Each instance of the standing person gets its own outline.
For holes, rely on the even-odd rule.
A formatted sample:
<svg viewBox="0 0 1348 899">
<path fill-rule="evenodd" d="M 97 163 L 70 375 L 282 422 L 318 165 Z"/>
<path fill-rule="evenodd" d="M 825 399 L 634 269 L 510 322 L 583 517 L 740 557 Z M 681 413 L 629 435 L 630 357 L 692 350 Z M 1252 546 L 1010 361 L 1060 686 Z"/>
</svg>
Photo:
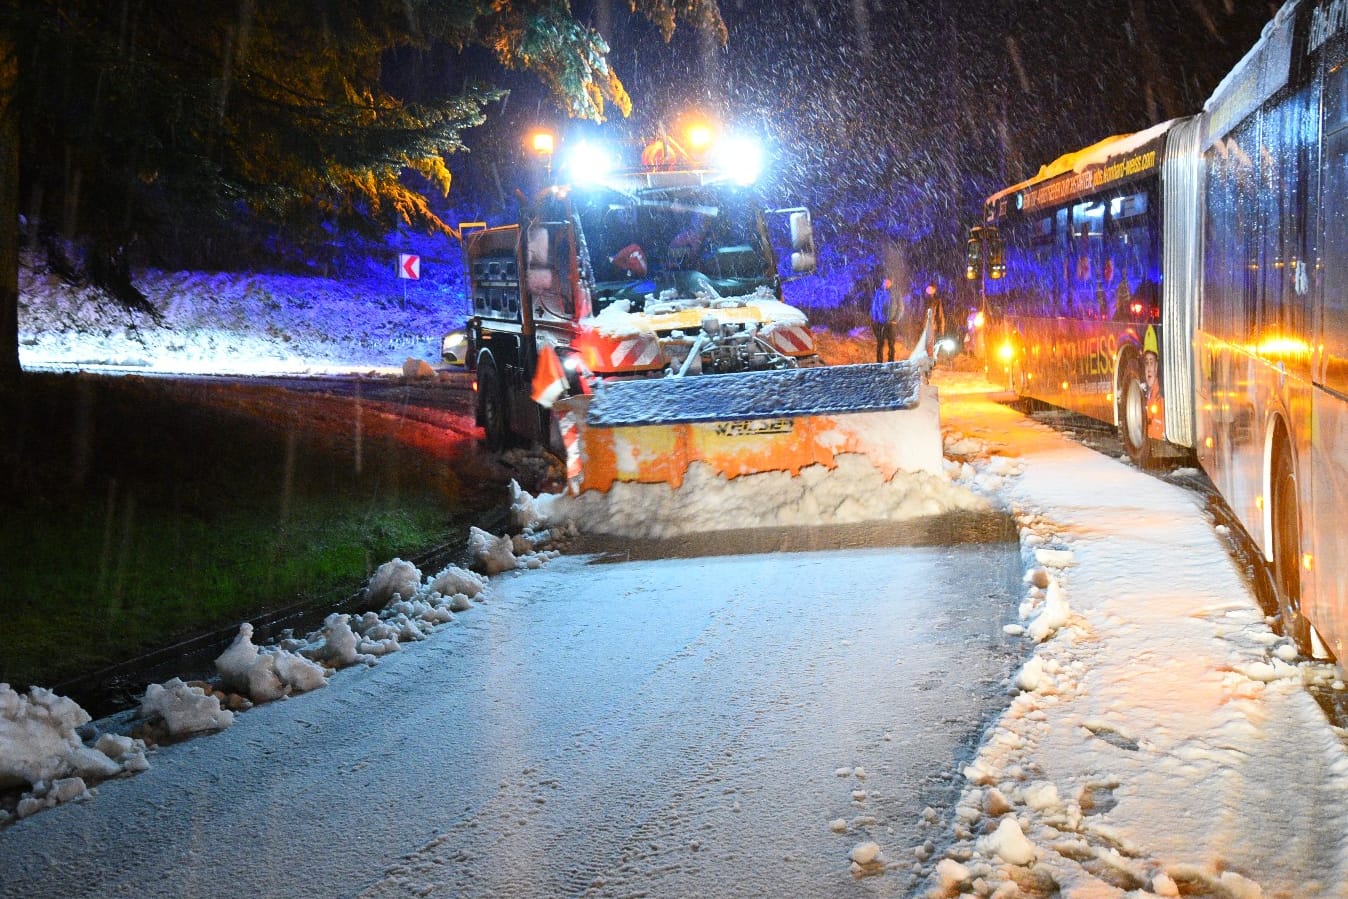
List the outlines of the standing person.
<svg viewBox="0 0 1348 899">
<path fill-rule="evenodd" d="M 943 298 L 936 282 L 930 282 L 925 289 L 926 299 L 926 308 L 931 312 L 933 320 L 933 337 L 938 340 L 947 335 L 947 324 Z"/>
<path fill-rule="evenodd" d="M 930 330 L 925 337 L 929 341 L 927 352 L 934 362 L 939 358 L 941 340 L 947 336 L 948 327 L 943 298 L 936 282 L 932 281 L 927 284 L 924 292 L 925 298 L 924 321 L 930 325 Z"/>
<path fill-rule="evenodd" d="M 895 347 L 897 322 L 899 317 L 899 306 L 891 292 L 892 284 L 890 278 L 884 278 L 873 296 L 871 308 L 872 328 L 875 335 L 877 362 L 888 361 L 895 361 Z M 887 353 L 888 359 L 883 359 Z"/>
</svg>

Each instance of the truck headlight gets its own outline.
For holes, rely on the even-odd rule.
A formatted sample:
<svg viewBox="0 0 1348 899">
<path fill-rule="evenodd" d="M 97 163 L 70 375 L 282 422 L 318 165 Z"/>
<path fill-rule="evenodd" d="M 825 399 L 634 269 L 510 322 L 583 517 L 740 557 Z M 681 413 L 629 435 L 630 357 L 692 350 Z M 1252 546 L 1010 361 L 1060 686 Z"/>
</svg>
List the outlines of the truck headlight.
<svg viewBox="0 0 1348 899">
<path fill-rule="evenodd" d="M 722 168 L 737 185 L 746 186 L 753 184 L 763 172 L 763 148 L 757 142 L 744 138 L 731 138 L 720 147 L 719 162 Z"/>
</svg>

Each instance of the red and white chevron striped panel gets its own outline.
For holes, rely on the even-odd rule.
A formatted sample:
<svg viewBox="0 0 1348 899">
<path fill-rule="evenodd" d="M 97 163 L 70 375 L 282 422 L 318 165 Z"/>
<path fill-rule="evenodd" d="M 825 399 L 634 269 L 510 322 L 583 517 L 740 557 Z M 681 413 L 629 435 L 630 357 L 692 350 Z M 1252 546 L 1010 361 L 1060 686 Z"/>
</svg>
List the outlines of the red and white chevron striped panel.
<svg viewBox="0 0 1348 899">
<path fill-rule="evenodd" d="M 566 474 L 569 485 L 574 494 L 579 488 L 579 481 L 583 472 L 583 465 L 581 453 L 579 427 L 574 413 L 568 411 L 560 418 L 559 426 L 566 454 Z"/>
<path fill-rule="evenodd" d="M 766 339 L 777 350 L 788 355 L 801 355 L 808 354 L 814 351 L 814 341 L 807 325 L 783 324 L 779 323 L 772 326 L 767 330 Z"/>
<path fill-rule="evenodd" d="M 610 356 L 612 364 L 615 369 L 624 369 L 648 366 L 655 362 L 660 354 L 660 348 L 658 342 L 650 338 L 636 337 L 620 341 L 614 347 Z"/>
</svg>

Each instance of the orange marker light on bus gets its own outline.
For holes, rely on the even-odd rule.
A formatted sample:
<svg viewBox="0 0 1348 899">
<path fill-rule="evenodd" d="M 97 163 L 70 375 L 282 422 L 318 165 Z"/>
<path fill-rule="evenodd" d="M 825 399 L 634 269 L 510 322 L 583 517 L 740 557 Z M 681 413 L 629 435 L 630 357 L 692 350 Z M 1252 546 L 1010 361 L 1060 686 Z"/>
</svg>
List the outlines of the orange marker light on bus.
<svg viewBox="0 0 1348 899">
<path fill-rule="evenodd" d="M 1310 571 L 1313 565 L 1313 555 L 1307 552 L 1303 557 L 1302 563 L 1305 570 Z"/>
<path fill-rule="evenodd" d="M 998 350 L 998 357 L 1004 362 L 1009 363 L 1013 358 L 1015 354 L 1015 350 L 1013 344 L 1009 342 L 1003 342 Z"/>
</svg>

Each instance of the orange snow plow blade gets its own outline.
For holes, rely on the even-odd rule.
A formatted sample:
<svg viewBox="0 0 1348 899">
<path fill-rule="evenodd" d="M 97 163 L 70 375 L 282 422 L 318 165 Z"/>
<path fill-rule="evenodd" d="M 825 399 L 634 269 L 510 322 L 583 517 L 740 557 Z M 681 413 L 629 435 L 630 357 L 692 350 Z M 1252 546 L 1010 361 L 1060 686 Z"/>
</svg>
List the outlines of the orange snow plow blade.
<svg viewBox="0 0 1348 899">
<path fill-rule="evenodd" d="M 900 471 L 939 473 L 943 463 L 936 389 L 924 384 L 920 367 L 908 362 L 888 363 L 611 382 L 590 395 L 559 401 L 557 410 L 576 427 L 568 450 L 572 489 L 608 492 L 615 482 L 665 483 L 677 490 L 693 463 L 702 463 L 727 479 L 768 471 L 785 471 L 797 478 L 805 467 L 817 465 L 833 469 L 840 454 L 863 454 L 887 481 Z"/>
</svg>

